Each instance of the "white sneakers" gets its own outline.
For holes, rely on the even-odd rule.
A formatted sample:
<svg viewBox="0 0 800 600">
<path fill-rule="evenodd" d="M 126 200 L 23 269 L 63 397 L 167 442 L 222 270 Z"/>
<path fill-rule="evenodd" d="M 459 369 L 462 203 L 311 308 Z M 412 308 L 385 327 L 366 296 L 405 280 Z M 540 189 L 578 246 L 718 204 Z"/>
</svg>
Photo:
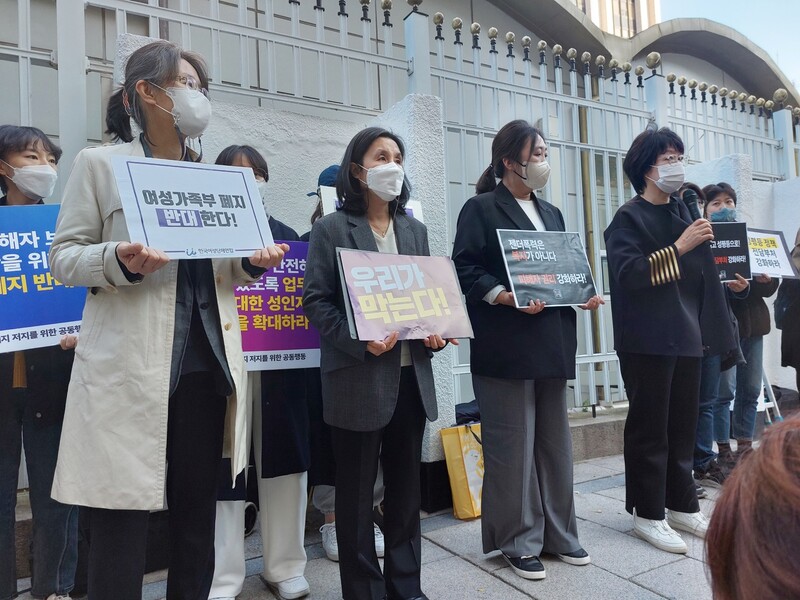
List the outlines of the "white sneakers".
<svg viewBox="0 0 800 600">
<path fill-rule="evenodd" d="M 322 542 L 323 548 L 328 559 L 337 563 L 339 559 L 338 541 L 336 535 L 336 524 L 335 523 L 324 524 L 320 529 L 322 536 Z M 374 537 L 376 553 L 379 558 L 384 557 L 385 551 L 385 542 L 383 533 L 377 525 L 373 523 L 374 531 Z"/>
<path fill-rule="evenodd" d="M 54 593 L 50 595 L 49 595 L 46 600 L 71 600 L 69 594 L 61 595 Z"/>
<path fill-rule="evenodd" d="M 280 598 L 284 600 L 291 600 L 304 597 L 309 595 L 310 591 L 308 582 L 304 576 L 298 576 L 279 582 L 266 582 L 268 587 Z"/>
<path fill-rule="evenodd" d="M 667 522 L 672 528 L 681 530 L 695 535 L 704 539 L 709 525 L 709 520 L 702 512 L 686 513 L 669 510 L 667 513 Z"/>
<path fill-rule="evenodd" d="M 650 520 L 639 517 L 634 513 L 634 532 L 641 538 L 655 547 L 668 552 L 675 553 L 684 554 L 688 552 L 688 547 L 678 533 L 669 526 L 666 520 Z"/>
<path fill-rule="evenodd" d="M 328 559 L 335 562 L 338 562 L 339 558 L 338 544 L 336 534 L 336 527 L 335 523 L 325 523 L 320 529 L 322 536 L 322 542 L 323 548 Z"/>
</svg>

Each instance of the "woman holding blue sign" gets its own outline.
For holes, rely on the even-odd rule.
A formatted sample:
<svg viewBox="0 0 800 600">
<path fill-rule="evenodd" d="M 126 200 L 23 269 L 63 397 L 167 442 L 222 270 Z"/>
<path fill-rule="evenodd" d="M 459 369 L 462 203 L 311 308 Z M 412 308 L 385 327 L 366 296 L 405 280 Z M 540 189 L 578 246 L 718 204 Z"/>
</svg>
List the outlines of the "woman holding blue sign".
<svg viewBox="0 0 800 600">
<path fill-rule="evenodd" d="M 106 119 L 109 132 L 124 143 L 80 151 L 65 190 L 50 256 L 54 276 L 66 284 L 88 288 L 81 335 L 71 379 L 53 491 L 55 499 L 87 507 L 90 534 L 88 590 L 91 599 L 139 600 L 141 592 L 149 511 L 163 509 L 165 497 L 169 506 L 170 550 L 167 598 L 208 598 L 214 567 L 214 529 L 219 461 L 224 451 L 232 457 L 234 475 L 247 466 L 246 405 L 247 384 L 233 287 L 257 280 L 265 270 L 279 264 L 287 246 L 264 247 L 248 258 L 170 261 L 162 251 L 130 239 L 112 166 L 112 156 L 136 156 L 197 162 L 200 158 L 187 147 L 187 139 L 201 136 L 211 116 L 207 72 L 203 58 L 164 40 L 141 46 L 128 58 L 123 85 L 110 97 Z M 131 117 L 143 131 L 135 138 L 131 130 Z"/>
<path fill-rule="evenodd" d="M 263 562 L 262 578 L 279 598 L 299 598 L 309 594 L 309 585 L 304 575 L 307 558 L 304 546 L 304 537 L 307 501 L 307 473 L 310 463 L 308 408 L 306 402 L 306 378 L 304 369 L 281 369 L 248 372 L 252 418 L 253 447 L 255 456 Z M 242 590 L 246 572 L 242 526 L 245 520 L 246 485 L 242 475 L 232 490 L 229 460 L 225 458 L 226 465 L 221 469 L 220 496 L 217 504 L 215 550 L 216 561 L 210 599 L 233 600 Z M 216 160 L 216 164 L 252 168 L 259 189 L 273 239 L 294 242 L 301 239 L 293 229 L 271 216 L 267 207 L 266 185 L 269 180 L 268 164 L 259 151 L 249 145 L 234 145 L 223 149 Z"/>
<path fill-rule="evenodd" d="M 503 259 L 497 229 L 565 231 L 565 222 L 559 209 L 534 194 L 548 182 L 547 144 L 539 131 L 524 120 L 508 122 L 496 135 L 492 144 L 492 162 L 475 186 L 478 195 L 467 201 L 459 214 L 453 256 L 475 334 L 470 346 L 470 360 L 474 391 L 480 406 L 485 470 L 482 506 L 483 552 L 499 551 L 518 576 L 528 579 L 543 579 L 546 571 L 538 556 L 547 552 L 572 565 L 588 565 L 591 559 L 579 542 L 573 501 L 572 450 L 566 407 L 566 381 L 575 377 L 576 317 L 573 307 L 546 307 L 544 302 L 533 299 L 527 307 L 517 308 Z M 604 301 L 595 295 L 580 308 L 595 309 Z"/>
<path fill-rule="evenodd" d="M 321 369 L 324 418 L 331 427 L 336 466 L 335 511 L 342 593 L 344 600 L 417 599 L 426 597 L 421 592 L 420 474 L 421 446 L 426 416 L 430 421 L 438 417 L 431 361 L 432 353 L 448 343 L 436 334 L 421 340 L 399 341 L 396 330 L 384 339 L 366 342 L 351 338 L 338 264 L 337 247 L 411 255 L 429 255 L 427 231 L 423 224 L 404 213 L 411 190 L 403 171 L 404 147 L 399 137 L 381 128 L 367 128 L 356 134 L 347 147 L 336 179 L 337 196 L 343 200 L 342 209 L 317 220 L 312 227 L 303 299 L 305 314 L 321 334 Z M 373 491 L 380 459 L 383 468 L 385 487 L 384 503 L 385 569 L 381 572 L 376 553 L 373 518 Z"/>
<path fill-rule="evenodd" d="M 74 352 L 55 346 L 0 353 L 0 599 L 10 599 L 17 595 L 15 528 L 15 510 L 21 451 L 24 444 L 33 520 L 32 560 L 33 566 L 32 595 L 52 600 L 68 596 L 74 585 L 78 554 L 77 545 L 78 507 L 63 504 L 51 498 L 51 490 L 58 452 L 67 393 Z M 56 167 L 63 151 L 38 128 L 2 125 L 0 132 L 0 213 L 4 207 L 37 205 L 52 194 L 57 178 Z M 25 248 L 6 238 L 2 253 L 3 257 L 20 258 Z M 33 252 L 26 258 L 33 261 Z M 40 248 L 46 248 L 43 238 Z"/>
</svg>

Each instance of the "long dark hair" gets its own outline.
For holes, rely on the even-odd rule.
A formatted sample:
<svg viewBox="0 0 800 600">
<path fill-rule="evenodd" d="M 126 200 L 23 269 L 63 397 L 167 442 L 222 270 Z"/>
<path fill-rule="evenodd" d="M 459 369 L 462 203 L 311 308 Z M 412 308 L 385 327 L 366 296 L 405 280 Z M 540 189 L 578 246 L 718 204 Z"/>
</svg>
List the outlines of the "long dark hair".
<svg viewBox="0 0 800 600">
<path fill-rule="evenodd" d="M 351 174 L 351 163 L 362 165 L 364 156 L 374 141 L 381 137 L 389 138 L 396 143 L 402 156 L 405 157 L 404 145 L 400 137 L 389 131 L 378 127 L 371 127 L 361 131 L 352 138 L 344 154 L 336 179 L 336 189 L 337 195 L 342 201 L 341 210 L 355 214 L 365 214 L 367 210 L 367 199 L 359 180 Z M 411 188 L 408 179 L 404 178 L 402 189 L 398 198 L 389 202 L 389 210 L 391 214 L 399 213 L 405 215 L 405 206 L 410 196 Z"/>
<path fill-rule="evenodd" d="M 262 177 L 266 183 L 269 179 L 268 166 L 266 160 L 260 152 L 251 146 L 247 145 L 232 145 L 223 149 L 218 156 L 215 162 L 218 165 L 232 165 L 238 156 L 244 156 L 252 166 L 254 173 Z"/>
<path fill-rule="evenodd" d="M 504 177 L 505 169 L 503 159 L 518 161 L 523 150 L 528 142 L 533 146 L 538 138 L 542 136 L 540 131 L 525 120 L 514 120 L 503 126 L 496 135 L 492 143 L 492 161 L 488 168 L 483 172 L 476 185 L 476 193 L 480 194 L 494 190 L 497 184 L 495 179 Z"/>
<path fill-rule="evenodd" d="M 21 152 L 31 147 L 40 144 L 45 151 L 53 155 L 57 165 L 62 155 L 62 149 L 48 138 L 46 134 L 38 128 L 25 126 L 7 125 L 2 125 L 0 128 L 0 159 L 5 161 L 10 153 Z M 8 190 L 5 178 L 0 176 L 0 190 L 5 194 Z"/>
<path fill-rule="evenodd" d="M 147 124 L 136 89 L 137 82 L 141 80 L 154 83 L 165 88 L 170 86 L 179 74 L 181 58 L 185 60 L 197 71 L 202 88 L 208 89 L 208 76 L 205 61 L 199 54 L 183 50 L 172 42 L 158 40 L 139 48 L 130 55 L 125 68 L 125 81 L 109 98 L 106 115 L 106 132 L 118 140 L 129 142 L 133 140 L 130 119 L 132 118 L 147 136 Z"/>
</svg>

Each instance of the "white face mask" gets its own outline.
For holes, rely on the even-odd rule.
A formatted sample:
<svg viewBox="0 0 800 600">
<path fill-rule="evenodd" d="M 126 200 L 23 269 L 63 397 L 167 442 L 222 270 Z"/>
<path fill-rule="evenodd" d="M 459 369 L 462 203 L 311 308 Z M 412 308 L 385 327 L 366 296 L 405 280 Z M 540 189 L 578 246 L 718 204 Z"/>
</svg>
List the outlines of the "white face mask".
<svg viewBox="0 0 800 600">
<path fill-rule="evenodd" d="M 367 172 L 366 184 L 368 188 L 383 200 L 389 202 L 397 198 L 401 193 L 404 180 L 404 172 L 402 167 L 396 163 L 392 162 L 387 164 L 367 169 L 362 166 Z"/>
<path fill-rule="evenodd" d="M 173 101 L 172 112 L 158 105 L 160 109 L 173 115 L 175 125 L 182 134 L 189 138 L 197 138 L 201 136 L 209 124 L 212 113 L 212 108 L 209 100 L 201 91 L 184 88 L 170 87 L 165 89 L 153 84 L 164 91 Z"/>
<path fill-rule="evenodd" d="M 659 177 L 657 180 L 647 177 L 663 192 L 667 194 L 672 194 L 681 188 L 685 181 L 685 170 L 684 165 L 679 161 L 674 164 L 660 165 L 656 167 Z"/>
<path fill-rule="evenodd" d="M 532 190 L 540 190 L 547 184 L 551 169 L 549 164 L 546 160 L 539 162 L 528 161 L 526 168 L 526 185 Z"/>
<path fill-rule="evenodd" d="M 269 212 L 267 208 L 267 182 L 263 181 L 257 180 L 257 186 L 261 197 L 264 210 L 269 219 Z"/>
<path fill-rule="evenodd" d="M 14 171 L 14 175 L 8 177 L 26 197 L 35 200 L 41 200 L 50 196 L 53 192 L 57 179 L 57 172 L 50 165 L 32 165 L 14 168 L 10 164 L 3 162 Z"/>
</svg>

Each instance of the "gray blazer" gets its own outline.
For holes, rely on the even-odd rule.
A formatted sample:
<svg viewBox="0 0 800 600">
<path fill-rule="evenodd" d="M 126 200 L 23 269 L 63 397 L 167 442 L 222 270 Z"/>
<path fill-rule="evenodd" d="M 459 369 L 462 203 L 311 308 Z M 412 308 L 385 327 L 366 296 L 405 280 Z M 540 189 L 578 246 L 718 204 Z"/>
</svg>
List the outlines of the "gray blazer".
<svg viewBox="0 0 800 600">
<path fill-rule="evenodd" d="M 324 421 L 333 426 L 354 431 L 372 431 L 385 427 L 393 415 L 397 401 L 400 377 L 400 343 L 391 351 L 376 357 L 366 350 L 366 342 L 351 339 L 337 263 L 336 248 L 344 248 L 377 251 L 377 246 L 366 216 L 339 211 L 316 220 L 312 229 L 305 276 L 303 302 L 305 314 L 321 334 L 321 368 Z M 432 353 L 420 339 L 408 342 L 421 398 L 428 420 L 435 420 L 438 413 L 431 362 Z M 427 231 L 423 224 L 409 216 L 397 214 L 394 220 L 395 233 L 399 253 L 409 255 L 429 255 Z"/>
</svg>

